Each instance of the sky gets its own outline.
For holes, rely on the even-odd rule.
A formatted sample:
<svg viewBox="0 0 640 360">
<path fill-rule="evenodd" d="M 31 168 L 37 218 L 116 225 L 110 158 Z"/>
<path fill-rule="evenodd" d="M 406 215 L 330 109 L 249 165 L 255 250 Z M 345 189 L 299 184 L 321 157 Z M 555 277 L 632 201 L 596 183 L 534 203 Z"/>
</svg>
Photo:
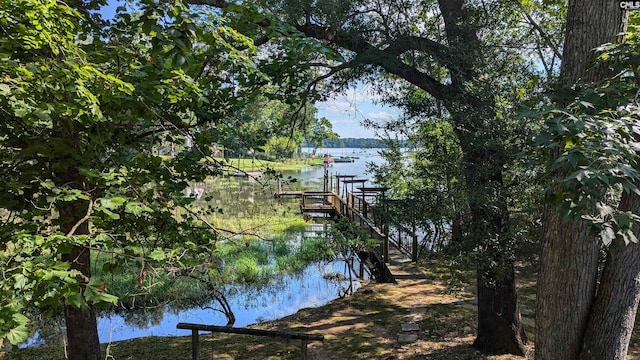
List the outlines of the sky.
<svg viewBox="0 0 640 360">
<path fill-rule="evenodd" d="M 339 134 L 341 138 L 376 138 L 374 130 L 365 128 L 362 124 L 363 120 L 368 119 L 376 122 L 380 122 L 397 118 L 400 114 L 400 109 L 379 104 L 380 97 L 367 90 L 366 84 L 358 83 L 341 94 L 335 95 L 325 101 L 315 103 L 318 110 L 318 117 L 325 117 L 333 124 L 333 131 Z M 124 3 L 117 0 L 109 0 L 107 5 L 100 10 L 104 18 L 114 18 L 117 7 Z"/>
<path fill-rule="evenodd" d="M 363 120 L 368 119 L 375 122 L 381 122 L 397 118 L 400 114 L 400 109 L 378 104 L 379 97 L 368 91 L 366 84 L 358 83 L 356 87 L 350 88 L 343 94 L 332 96 L 326 101 L 316 103 L 319 117 L 326 117 L 332 123 L 334 132 L 338 133 L 341 138 L 374 138 L 375 134 L 374 130 L 365 128 L 362 124 Z"/>
</svg>

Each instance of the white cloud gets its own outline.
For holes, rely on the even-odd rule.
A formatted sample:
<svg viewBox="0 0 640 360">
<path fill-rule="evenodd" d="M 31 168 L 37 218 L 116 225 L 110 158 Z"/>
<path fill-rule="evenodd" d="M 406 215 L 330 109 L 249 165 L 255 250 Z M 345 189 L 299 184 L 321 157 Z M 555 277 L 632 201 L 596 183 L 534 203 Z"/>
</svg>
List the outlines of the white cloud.
<svg viewBox="0 0 640 360">
<path fill-rule="evenodd" d="M 346 113 L 353 112 L 355 108 L 353 104 L 349 102 L 344 99 L 332 99 L 322 102 L 318 102 L 316 105 L 319 110 L 323 110 L 327 112 L 344 114 Z"/>
<path fill-rule="evenodd" d="M 333 129 L 343 137 L 374 137 L 374 131 L 371 129 L 365 129 L 362 125 L 362 121 L 366 119 L 378 122 L 391 121 L 399 116 L 399 109 L 392 107 L 380 104 L 382 96 L 375 94 L 363 84 L 358 84 L 358 86 L 353 88 L 347 89 L 344 93 L 331 95 L 326 101 L 315 103 L 318 110 L 318 116 L 325 117 L 329 119 L 333 125 Z"/>
<path fill-rule="evenodd" d="M 397 116 L 389 112 L 385 111 L 380 111 L 382 112 L 370 112 L 367 114 L 367 118 L 371 120 L 378 121 L 389 121 L 394 120 Z"/>
</svg>

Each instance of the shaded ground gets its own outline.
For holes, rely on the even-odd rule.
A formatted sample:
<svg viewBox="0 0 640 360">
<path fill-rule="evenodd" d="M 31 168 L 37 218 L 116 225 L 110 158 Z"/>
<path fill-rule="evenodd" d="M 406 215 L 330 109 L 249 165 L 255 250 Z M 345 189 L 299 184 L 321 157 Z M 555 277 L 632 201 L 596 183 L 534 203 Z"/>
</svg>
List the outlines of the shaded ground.
<svg viewBox="0 0 640 360">
<path fill-rule="evenodd" d="M 474 296 L 472 285 L 468 285 L 455 295 L 450 293 L 442 280 L 449 275 L 449 270 L 441 266 L 440 262 L 423 262 L 419 267 L 392 253 L 391 270 L 398 280 L 396 284 L 367 284 L 351 297 L 334 301 L 320 308 L 304 309 L 293 315 L 279 320 L 256 325 L 257 328 L 286 330 L 322 334 L 325 338 L 324 342 L 310 343 L 307 358 L 319 360 L 348 359 L 488 359 L 497 360 L 526 359 L 512 355 L 492 356 L 484 355 L 471 347 L 476 329 Z M 200 359 L 301 359 L 301 351 L 299 343 L 243 335 L 203 334 L 200 338 L 201 345 Z M 190 358 L 191 348 L 190 337 L 150 337 L 113 343 L 106 349 L 107 359 L 142 359 L 173 360 Z M 535 271 L 523 267 L 519 272 L 519 294 L 524 323 L 529 337 L 533 336 L 535 301 Z M 13 359 L 65 359 L 61 347 L 11 353 Z M 409 343 L 400 343 L 399 338 L 403 324 L 415 324 L 420 330 L 403 333 L 417 335 L 417 340 Z M 629 359 L 640 358 L 639 331 L 634 331 Z"/>
<path fill-rule="evenodd" d="M 429 277 L 415 265 L 397 254 L 392 254 L 390 268 L 397 280 L 397 284 L 370 284 L 350 298 L 336 301 L 324 307 L 322 312 L 310 310 L 300 312 L 288 318 L 290 328 L 325 334 L 324 344 L 313 344 L 310 359 L 516 359 L 524 359 L 516 356 L 485 356 L 471 347 L 475 332 L 475 308 L 474 297 L 471 293 L 463 291 L 454 296 L 440 280 L 442 270 L 433 267 Z M 416 324 L 420 330 L 413 332 L 403 332 L 417 335 L 417 340 L 409 343 L 399 342 L 403 324 Z M 424 263 L 425 267 L 436 263 Z"/>
</svg>

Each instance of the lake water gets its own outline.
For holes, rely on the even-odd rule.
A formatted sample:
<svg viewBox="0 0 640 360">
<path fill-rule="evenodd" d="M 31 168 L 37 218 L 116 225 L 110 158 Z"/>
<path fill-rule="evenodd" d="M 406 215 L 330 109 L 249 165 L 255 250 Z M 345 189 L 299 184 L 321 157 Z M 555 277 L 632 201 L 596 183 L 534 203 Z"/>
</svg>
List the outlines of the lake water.
<svg viewBox="0 0 640 360">
<path fill-rule="evenodd" d="M 360 283 L 356 276 L 342 260 L 333 262 L 312 264 L 298 274 L 281 274 L 267 286 L 257 289 L 246 286 L 227 287 L 227 298 L 236 318 L 234 326 L 240 327 L 264 321 L 272 320 L 293 314 L 303 308 L 322 306 L 328 302 L 358 288 Z M 126 315 L 106 315 L 98 317 L 98 326 L 100 342 L 116 341 L 145 336 L 165 336 L 188 335 L 189 331 L 175 329 L 179 322 L 199 323 L 213 325 L 226 325 L 226 317 L 219 312 L 208 309 L 198 308 L 175 310 L 168 306 L 159 309 L 131 312 Z M 250 180 L 244 180 L 235 183 L 238 188 L 214 198 L 215 205 L 239 215 L 250 216 L 264 210 L 265 204 L 272 200 L 272 190 L 261 186 Z M 368 162 L 379 163 L 383 160 L 375 150 L 347 149 L 318 149 L 317 153 L 321 155 L 327 153 L 336 156 L 347 156 L 360 157 L 352 163 L 337 163 L 326 169 L 329 176 L 342 175 L 355 175 L 359 178 L 367 178 Z M 287 186 L 298 188 L 302 186 L 322 191 L 325 168 L 321 166 L 305 169 L 301 171 L 284 173 L 285 178 L 289 176 L 299 180 Z M 38 332 L 26 345 L 36 345 L 44 341 Z M 324 276 L 337 273 L 345 274 L 345 278 L 339 278 Z"/>
<path fill-rule="evenodd" d="M 233 327 L 240 327 L 260 322 L 281 318 L 296 313 L 299 309 L 321 306 L 343 294 L 351 284 L 354 290 L 359 287 L 359 282 L 354 273 L 352 281 L 326 280 L 322 275 L 337 272 L 349 272 L 344 263 L 333 262 L 326 264 L 314 264 L 304 269 L 302 273 L 285 275 L 278 279 L 268 286 L 258 289 L 243 287 L 234 289 L 235 295 L 228 296 L 228 300 L 236 318 Z M 224 326 L 227 322 L 226 318 L 219 312 L 208 309 L 196 308 L 177 311 L 166 305 L 158 318 L 157 312 L 148 316 L 149 320 L 141 323 L 140 317 L 145 315 L 138 313 L 133 317 L 129 319 L 119 315 L 104 316 L 98 319 L 98 329 L 101 342 L 115 341 L 146 336 L 162 336 L 189 335 L 189 330 L 176 330 L 176 324 L 182 322 Z"/>
</svg>

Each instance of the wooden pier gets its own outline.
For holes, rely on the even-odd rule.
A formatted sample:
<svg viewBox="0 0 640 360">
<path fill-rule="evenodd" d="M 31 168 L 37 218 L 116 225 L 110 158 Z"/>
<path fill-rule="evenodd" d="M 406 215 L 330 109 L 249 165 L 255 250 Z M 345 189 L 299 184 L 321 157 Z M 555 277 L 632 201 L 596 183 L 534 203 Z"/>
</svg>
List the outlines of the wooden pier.
<svg viewBox="0 0 640 360">
<path fill-rule="evenodd" d="M 388 263 L 389 259 L 389 244 L 393 244 L 402 253 L 411 258 L 413 262 L 417 261 L 419 245 L 415 227 L 412 231 L 406 225 L 389 223 L 386 208 L 381 208 L 385 203 L 384 195 L 388 188 L 382 187 L 365 187 L 366 179 L 357 179 L 355 175 L 334 175 L 335 183 L 331 180 L 325 171 L 324 191 L 283 191 L 280 180 L 274 197 L 293 197 L 300 198 L 300 209 L 303 214 L 310 217 L 331 218 L 346 217 L 353 223 L 357 224 L 370 238 L 379 241 L 380 247 L 375 252 L 381 262 Z"/>
</svg>

